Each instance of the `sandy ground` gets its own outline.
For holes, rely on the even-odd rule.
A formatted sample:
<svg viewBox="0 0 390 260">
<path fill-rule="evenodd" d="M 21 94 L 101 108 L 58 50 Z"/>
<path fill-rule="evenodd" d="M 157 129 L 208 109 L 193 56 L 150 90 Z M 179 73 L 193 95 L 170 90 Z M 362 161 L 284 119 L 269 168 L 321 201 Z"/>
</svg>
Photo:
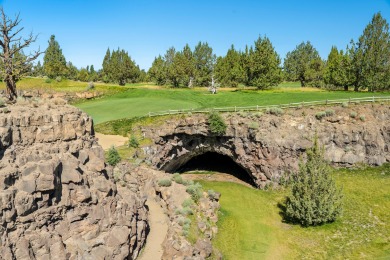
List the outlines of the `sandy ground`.
<svg viewBox="0 0 390 260">
<path fill-rule="evenodd" d="M 141 260 L 154 260 L 161 259 L 163 253 L 162 244 L 166 236 L 168 229 L 167 218 L 159 204 L 155 202 L 153 198 L 149 198 L 146 203 L 149 208 L 149 218 L 150 232 L 147 237 L 146 244 L 141 254 L 138 259 Z"/>
<path fill-rule="evenodd" d="M 126 137 L 115 135 L 106 135 L 98 133 L 95 133 L 95 135 L 98 139 L 98 143 L 101 145 L 104 150 L 108 150 L 113 144 L 116 147 L 124 145 L 128 140 L 128 138 Z"/>
</svg>

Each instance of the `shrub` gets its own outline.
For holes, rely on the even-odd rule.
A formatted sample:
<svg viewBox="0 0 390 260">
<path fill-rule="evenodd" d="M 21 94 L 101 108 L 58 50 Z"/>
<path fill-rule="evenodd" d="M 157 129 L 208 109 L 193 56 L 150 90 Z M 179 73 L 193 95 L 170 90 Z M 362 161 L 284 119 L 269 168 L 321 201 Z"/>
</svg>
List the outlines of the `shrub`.
<svg viewBox="0 0 390 260">
<path fill-rule="evenodd" d="M 304 226 L 312 226 L 334 221 L 341 213 L 342 209 L 342 190 L 336 187 L 334 180 L 330 177 L 330 168 L 324 158 L 324 148 L 318 145 L 318 138 L 315 137 L 313 147 L 307 151 L 307 163 L 300 162 L 298 173 L 293 178 L 291 185 L 291 193 L 286 199 L 286 208 L 285 215 L 287 219 L 293 222 L 298 223 Z"/>
<path fill-rule="evenodd" d="M 131 135 L 129 139 L 128 145 L 129 147 L 138 148 L 139 146 L 139 142 L 137 138 L 133 135 Z"/>
<path fill-rule="evenodd" d="M 225 134 L 227 127 L 227 126 L 223 119 L 218 112 L 213 111 L 213 112 L 210 113 L 208 120 L 209 126 L 211 133 L 219 135 L 221 135 Z"/>
<path fill-rule="evenodd" d="M 172 181 L 169 179 L 161 179 L 158 181 L 158 185 L 161 187 L 170 187 L 172 185 Z"/>
<path fill-rule="evenodd" d="M 254 129 L 254 130 L 259 128 L 259 123 L 255 122 L 251 122 L 248 127 L 250 128 L 248 129 Z"/>
<path fill-rule="evenodd" d="M 179 173 L 175 173 L 172 178 L 173 181 L 179 184 L 184 184 L 185 182 L 182 177 Z"/>
<path fill-rule="evenodd" d="M 365 121 L 365 115 L 360 115 L 360 117 L 359 117 L 361 121 Z"/>
<path fill-rule="evenodd" d="M 267 108 L 266 111 L 268 114 L 277 115 L 277 116 L 282 115 L 284 111 L 282 111 L 284 110 L 278 107 L 270 107 L 272 108 Z"/>
<path fill-rule="evenodd" d="M 326 117 L 326 113 L 322 111 L 323 112 L 319 112 L 315 115 L 316 119 L 320 120 L 325 117 Z"/>
<path fill-rule="evenodd" d="M 347 108 L 348 107 L 348 103 L 346 102 L 344 102 L 340 105 L 344 108 Z"/>
<path fill-rule="evenodd" d="M 58 82 L 61 82 L 62 81 L 62 77 L 61 76 L 57 76 L 55 80 Z"/>
<path fill-rule="evenodd" d="M 197 183 L 194 184 L 190 185 L 189 185 L 186 190 L 186 192 L 190 194 L 192 199 L 194 202 L 198 202 L 199 200 L 202 196 L 202 188 L 201 184 Z"/>
<path fill-rule="evenodd" d="M 91 90 L 95 88 L 94 82 L 89 82 L 86 88 L 87 91 Z"/>
<path fill-rule="evenodd" d="M 114 166 L 121 160 L 120 156 L 118 152 L 114 146 L 111 146 L 111 147 L 108 152 L 107 159 L 108 164 L 112 166 Z"/>
<path fill-rule="evenodd" d="M 259 118 L 264 115 L 263 114 L 262 112 L 261 112 L 257 112 L 253 114 L 255 117 Z"/>
<path fill-rule="evenodd" d="M 51 83 L 51 79 L 50 78 L 46 78 L 45 81 L 45 83 L 49 83 L 47 84 Z"/>
<path fill-rule="evenodd" d="M 5 102 L 4 102 L 3 98 L 0 97 L 0 107 L 1 107 L 5 106 Z"/>
<path fill-rule="evenodd" d="M 187 207 L 191 207 L 194 203 L 194 201 L 190 198 L 186 199 L 185 199 L 182 204 L 183 208 Z"/>
<path fill-rule="evenodd" d="M 331 109 L 327 110 L 325 112 L 326 117 L 327 116 L 333 116 L 335 113 L 335 111 Z"/>
<path fill-rule="evenodd" d="M 351 118 L 356 118 L 357 114 L 356 112 L 351 112 L 350 115 Z"/>
<path fill-rule="evenodd" d="M 194 214 L 192 209 L 189 207 L 184 207 L 181 209 L 176 209 L 175 212 L 176 215 L 180 215 L 185 216 L 192 215 Z"/>
</svg>

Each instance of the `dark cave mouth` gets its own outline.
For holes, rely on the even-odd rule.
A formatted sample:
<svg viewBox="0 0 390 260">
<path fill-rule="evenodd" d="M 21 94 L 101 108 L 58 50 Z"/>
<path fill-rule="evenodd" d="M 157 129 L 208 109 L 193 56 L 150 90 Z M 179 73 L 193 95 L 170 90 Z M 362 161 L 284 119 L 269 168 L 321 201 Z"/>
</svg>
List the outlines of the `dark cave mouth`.
<svg viewBox="0 0 390 260">
<path fill-rule="evenodd" d="M 174 171 L 171 172 L 175 172 L 182 173 L 192 171 L 205 171 L 218 172 L 232 175 L 233 176 L 253 186 L 257 186 L 248 172 L 244 168 L 237 164 L 234 160 L 227 156 L 214 152 L 207 152 L 200 155 L 194 157 Z"/>
</svg>

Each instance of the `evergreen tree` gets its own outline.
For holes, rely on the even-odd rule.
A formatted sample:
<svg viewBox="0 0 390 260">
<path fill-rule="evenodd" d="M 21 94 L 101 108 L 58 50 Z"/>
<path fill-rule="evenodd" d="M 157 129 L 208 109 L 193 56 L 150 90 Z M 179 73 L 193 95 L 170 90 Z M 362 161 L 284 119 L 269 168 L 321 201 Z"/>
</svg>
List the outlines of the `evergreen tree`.
<svg viewBox="0 0 390 260">
<path fill-rule="evenodd" d="M 185 86 L 191 87 L 191 84 L 193 84 L 193 80 L 195 77 L 195 63 L 193 53 L 191 49 L 188 44 L 186 44 L 182 51 L 180 56 L 179 57 L 180 66 L 183 68 L 183 74 L 180 79 L 181 83 Z"/>
<path fill-rule="evenodd" d="M 109 165 L 114 166 L 119 163 L 121 159 L 119 154 L 117 150 L 114 146 L 110 146 L 112 147 L 108 150 L 107 158 L 106 158 Z"/>
<path fill-rule="evenodd" d="M 38 61 L 38 62 L 33 68 L 33 75 L 39 77 L 43 76 L 44 74 L 43 67 L 40 61 Z"/>
<path fill-rule="evenodd" d="M 51 35 L 49 42 L 48 48 L 46 49 L 45 54 L 43 60 L 44 61 L 43 65 L 46 76 L 50 78 L 55 78 L 59 76 L 63 77 L 67 77 L 66 76 L 68 72 L 66 64 L 66 60 L 63 54 L 59 44 L 55 39 L 55 35 Z"/>
<path fill-rule="evenodd" d="M 241 54 L 235 50 L 233 44 L 228 51 L 225 57 L 218 57 L 215 67 L 215 73 L 217 81 L 223 86 L 233 87 L 237 87 L 239 83 L 243 83 L 245 79 L 245 72 L 243 66 L 241 62 Z"/>
<path fill-rule="evenodd" d="M 342 190 L 336 187 L 334 180 L 330 177 L 330 167 L 324 159 L 324 148 L 319 146 L 317 137 L 315 137 L 313 147 L 306 152 L 307 156 L 307 162 L 300 161 L 299 171 L 294 177 L 291 188 L 291 194 L 286 199 L 286 211 L 285 213 L 288 219 L 294 222 L 299 223 L 304 226 L 312 226 L 334 221 L 341 213 L 342 209 Z"/>
<path fill-rule="evenodd" d="M 68 78 L 72 80 L 77 80 L 78 78 L 79 71 L 76 66 L 75 66 L 70 62 L 68 62 L 67 65 L 68 74 Z"/>
<path fill-rule="evenodd" d="M 317 50 L 312 46 L 310 42 L 303 42 L 292 51 L 287 53 L 284 63 L 284 69 L 287 76 L 290 80 L 296 81 L 300 81 L 302 87 L 311 86 L 320 87 L 322 82 L 323 70 L 323 62 L 320 57 Z"/>
<path fill-rule="evenodd" d="M 126 51 L 122 50 L 118 49 L 118 50 L 111 53 L 109 49 L 107 51 L 102 64 L 103 70 L 103 80 L 106 82 L 114 82 L 120 85 L 124 85 L 128 82 L 133 82 L 131 83 L 137 82 L 140 74 L 139 68 L 131 58 Z"/>
<path fill-rule="evenodd" d="M 389 25 L 379 12 L 373 16 L 371 21 L 364 30 L 357 43 L 352 43 L 353 47 L 351 49 L 352 56 L 355 75 L 355 90 L 368 88 L 369 91 L 390 89 L 390 42 Z"/>
<path fill-rule="evenodd" d="M 102 65 L 102 71 L 103 81 L 107 83 L 108 82 L 110 81 L 109 74 L 111 70 L 110 62 L 111 58 L 111 53 L 109 48 L 108 48 L 104 57 Z"/>
<path fill-rule="evenodd" d="M 167 51 L 164 57 L 165 66 L 166 74 L 168 80 L 174 87 L 178 87 L 180 82 L 179 80 L 182 73 L 180 71 L 180 65 L 178 60 L 181 58 L 177 55 L 181 56 L 176 51 L 174 47 L 170 47 Z"/>
<path fill-rule="evenodd" d="M 263 38 L 259 37 L 255 44 L 253 51 L 249 54 L 249 62 L 250 66 L 249 71 L 250 75 L 249 78 L 251 79 L 250 84 L 260 89 L 265 89 L 273 86 L 277 86 L 282 80 L 282 72 L 280 66 L 281 62 L 279 56 L 274 49 L 268 37 Z"/>
<path fill-rule="evenodd" d="M 213 52 L 212 48 L 209 46 L 207 42 L 205 43 L 199 42 L 196 46 L 193 53 L 195 68 L 195 81 L 197 86 L 209 86 L 214 69 L 214 67 L 216 60 L 216 56 Z"/>
<path fill-rule="evenodd" d="M 349 82 L 348 70 L 349 66 L 349 60 L 348 53 L 344 54 L 342 50 L 338 51 L 337 47 L 333 46 L 328 56 L 327 62 L 324 71 L 324 83 L 331 86 L 338 88 L 342 87 L 344 90 L 348 90 Z"/>
<path fill-rule="evenodd" d="M 164 85 L 167 81 L 165 64 L 164 60 L 161 56 L 156 57 L 153 62 L 151 67 L 148 71 L 148 75 L 150 79 L 158 85 Z"/>
</svg>

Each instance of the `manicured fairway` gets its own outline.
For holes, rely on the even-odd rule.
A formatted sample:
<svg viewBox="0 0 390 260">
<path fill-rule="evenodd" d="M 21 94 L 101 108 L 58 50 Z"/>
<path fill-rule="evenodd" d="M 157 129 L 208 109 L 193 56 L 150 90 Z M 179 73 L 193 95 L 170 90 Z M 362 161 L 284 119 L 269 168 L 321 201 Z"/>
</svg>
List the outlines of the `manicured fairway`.
<svg viewBox="0 0 390 260">
<path fill-rule="evenodd" d="M 159 89 L 131 88 L 124 92 L 99 99 L 85 102 L 75 105 L 93 117 L 95 123 L 100 123 L 112 120 L 137 116 L 143 116 L 150 112 L 173 109 L 200 108 L 231 107 L 238 106 L 270 105 L 308 101 L 356 97 L 373 96 L 373 93 L 361 92 L 346 92 L 342 91 L 332 92 L 314 89 L 286 88 L 277 88 L 273 90 L 266 91 L 248 90 L 224 90 L 215 95 L 211 94 L 205 89 L 198 89 L 194 90 L 186 89 Z M 375 96 L 384 95 L 380 93 L 374 93 Z"/>
<path fill-rule="evenodd" d="M 341 170 L 335 171 L 334 176 L 338 184 L 344 186 L 344 212 L 342 217 L 334 223 L 317 227 L 303 228 L 299 226 L 283 223 L 278 205 L 289 191 L 264 191 L 252 189 L 235 183 L 215 182 L 201 182 L 205 190 L 212 189 L 221 192 L 221 216 L 218 224 L 219 232 L 213 244 L 224 255 L 224 259 L 390 259 L 390 253 L 390 165 L 381 167 L 358 170 Z"/>
</svg>

